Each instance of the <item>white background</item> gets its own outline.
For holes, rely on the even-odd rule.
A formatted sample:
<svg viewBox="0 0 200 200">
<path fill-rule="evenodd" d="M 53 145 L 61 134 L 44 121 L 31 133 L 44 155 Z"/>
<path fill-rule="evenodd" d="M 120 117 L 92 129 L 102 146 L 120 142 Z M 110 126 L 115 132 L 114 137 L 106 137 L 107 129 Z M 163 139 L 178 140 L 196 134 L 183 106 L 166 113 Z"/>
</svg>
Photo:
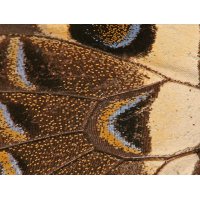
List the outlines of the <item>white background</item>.
<svg viewBox="0 0 200 200">
<path fill-rule="evenodd" d="M 52 0 L 0 0 L 0 23 L 71 23 L 163 23 L 172 24 L 181 23 L 185 24 L 190 23 L 194 23 L 198 24 L 200 19 L 200 6 L 199 0 L 97 0 Z"/>
<path fill-rule="evenodd" d="M 47 200 L 51 199 L 58 200 L 90 199 L 95 200 L 114 200 L 118 199 L 125 200 L 147 199 L 160 200 L 181 200 L 185 199 L 192 200 L 200 198 L 199 180 L 199 176 L 0 176 L 0 200 L 18 199 L 35 200 Z M 0 23 L 18 24 L 25 23 L 47 23 L 51 24 L 56 23 L 137 23 L 182 24 L 189 24 L 187 23 L 199 24 L 200 20 L 200 6 L 197 0 L 191 0 L 187 1 L 163 0 L 140 0 L 136 1 L 132 0 L 103 0 L 99 1 L 91 0 L 74 0 L 70 1 L 66 0 L 58 0 L 54 1 L 46 0 L 36 0 L 32 1 L 28 0 L 5 0 L 0 2 Z"/>
<path fill-rule="evenodd" d="M 122 176 L 118 175 L 114 176 L 66 176 L 4 176 L 0 177 L 0 198 L 3 200 L 17 199 L 30 200 L 77 200 L 118 200 L 150 200 L 148 199 L 157 200 L 192 200 L 199 199 L 199 176 L 138 176 Z"/>
</svg>

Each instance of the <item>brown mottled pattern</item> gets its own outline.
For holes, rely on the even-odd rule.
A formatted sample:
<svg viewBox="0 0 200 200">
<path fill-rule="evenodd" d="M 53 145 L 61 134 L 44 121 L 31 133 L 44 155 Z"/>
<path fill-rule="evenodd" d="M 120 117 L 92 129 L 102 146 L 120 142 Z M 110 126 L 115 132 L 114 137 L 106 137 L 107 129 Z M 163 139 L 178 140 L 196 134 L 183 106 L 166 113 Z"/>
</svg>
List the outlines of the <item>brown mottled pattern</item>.
<svg viewBox="0 0 200 200">
<path fill-rule="evenodd" d="M 51 135 L 59 134 L 73 131 L 82 130 L 87 119 L 88 115 L 93 108 L 96 102 L 86 99 L 82 98 L 78 98 L 67 96 L 61 96 L 46 94 L 39 94 L 17 93 L 0 93 L 0 102 L 7 107 L 8 112 L 9 111 L 11 118 L 14 123 L 22 128 L 29 139 L 36 139 L 44 137 Z M 5 130 L 0 128 L 0 137 L 1 147 L 10 144 L 11 138 L 3 133 Z M 1 128 L 1 122 L 0 125 Z"/>
<path fill-rule="evenodd" d="M 144 86 L 148 82 L 149 84 L 153 82 L 152 75 L 156 77 L 159 82 L 160 77 L 150 72 L 145 70 L 138 65 L 129 63 L 105 54 L 93 50 L 57 40 L 34 37 L 25 37 L 25 36 L 20 39 L 24 46 L 25 61 L 26 63 L 25 70 L 29 81 L 36 86 L 36 90 L 43 91 L 64 92 L 93 97 L 100 98 Z M 9 88 L 9 81 L 7 80 L 0 88 L 4 89 Z M 23 89 L 18 87 L 13 86 L 9 89 Z M 0 80 L 1 78 L 1 72 L 0 74 Z"/>
<path fill-rule="evenodd" d="M 39 32 L 39 28 L 38 30 L 37 25 L 31 24 L 33 25 L 28 24 L 30 25 L 26 24 L 12 24 L 14 25 L 6 24 L 0 24 L 0 34 L 14 34 L 24 32 L 24 34 L 35 34 Z"/>
<path fill-rule="evenodd" d="M 96 41 L 94 35 L 86 36 L 84 32 L 88 25 L 64 25 L 51 27 L 51 25 L 0 25 L 0 159 L 0 174 L 141 174 L 199 174 L 200 124 L 199 120 L 200 116 L 199 69 L 199 25 L 140 25 L 140 31 L 134 40 L 124 48 L 109 50 L 104 43 Z M 97 34 L 107 43 L 111 44 L 121 41 L 126 38 L 129 25 L 90 25 L 90 31 L 101 30 Z"/>
<path fill-rule="evenodd" d="M 143 162 L 135 161 L 126 161 L 124 162 L 117 167 L 111 170 L 109 174 L 114 175 L 134 175 L 141 174 L 142 172 Z"/>
<path fill-rule="evenodd" d="M 92 145 L 85 140 L 84 134 L 76 133 L 72 133 L 74 134 L 57 136 L 45 139 L 16 146 L 6 149 L 6 151 L 10 152 L 13 156 L 18 162 L 20 167 L 24 174 L 46 174 L 51 173 L 52 170 L 55 170 L 64 164 L 76 158 L 80 155 L 93 149 Z"/>
<path fill-rule="evenodd" d="M 111 170 L 115 165 L 119 163 L 120 160 L 113 156 L 111 156 L 107 154 L 99 152 L 92 152 L 78 159 L 74 162 L 64 167 L 59 170 L 54 172 L 54 174 L 63 175 L 61 174 L 72 175 L 72 174 L 76 175 L 80 174 L 85 175 L 94 175 L 105 174 Z"/>
</svg>

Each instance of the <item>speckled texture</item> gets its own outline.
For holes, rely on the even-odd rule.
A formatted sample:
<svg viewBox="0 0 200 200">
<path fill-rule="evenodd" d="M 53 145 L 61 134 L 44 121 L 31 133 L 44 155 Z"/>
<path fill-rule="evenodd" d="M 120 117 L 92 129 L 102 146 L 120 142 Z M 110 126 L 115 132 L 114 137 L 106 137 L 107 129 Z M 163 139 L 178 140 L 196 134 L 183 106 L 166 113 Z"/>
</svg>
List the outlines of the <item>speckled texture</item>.
<svg viewBox="0 0 200 200">
<path fill-rule="evenodd" d="M 199 25 L 193 25 L 63 25 L 52 25 L 0 25 L 0 174 L 22 174 L 93 175 L 108 174 L 133 175 L 140 174 L 144 175 L 163 174 L 200 174 L 199 160 L 200 150 L 200 115 L 199 60 Z"/>
</svg>

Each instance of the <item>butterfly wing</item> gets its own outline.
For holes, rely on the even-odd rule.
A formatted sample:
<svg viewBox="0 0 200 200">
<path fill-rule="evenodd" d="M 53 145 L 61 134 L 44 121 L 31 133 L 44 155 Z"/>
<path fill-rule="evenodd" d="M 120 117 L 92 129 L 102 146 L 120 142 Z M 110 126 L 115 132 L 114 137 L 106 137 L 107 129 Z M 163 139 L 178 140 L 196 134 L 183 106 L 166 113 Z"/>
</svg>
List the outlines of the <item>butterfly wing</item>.
<svg viewBox="0 0 200 200">
<path fill-rule="evenodd" d="M 14 26 L 10 32 L 4 27 L 0 41 L 0 160 L 0 173 L 5 174 L 150 174 L 161 173 L 172 161 L 168 162 L 173 156 L 193 151 L 198 147 L 199 136 L 197 115 L 192 115 L 199 107 L 195 105 L 190 109 L 192 97 L 200 98 L 197 89 L 172 83 L 166 83 L 166 79 L 143 65 L 129 62 L 109 54 L 104 53 L 82 45 L 58 39 L 49 38 L 36 27 L 31 26 L 26 32 L 21 28 Z M 112 110 L 122 105 L 128 110 L 128 116 L 118 116 L 120 130 L 127 127 L 123 121 L 135 116 L 138 121 L 137 130 L 147 126 L 151 129 L 150 136 L 151 148 L 143 154 L 137 155 L 117 153 L 122 151 L 119 143 L 113 142 L 116 152 L 105 147 L 106 140 L 102 141 L 93 137 L 96 131 L 87 127 L 91 125 L 96 127 L 95 113 L 99 110 L 104 113 L 104 108 Z M 138 107 L 136 114 L 129 110 L 129 96 L 141 98 L 140 90 L 143 91 L 152 86 L 160 87 L 158 94 L 152 96 L 152 100 L 147 105 Z M 187 118 L 181 117 L 185 113 L 193 119 L 188 129 L 184 129 Z M 161 113 L 171 113 L 166 119 Z M 149 120 L 144 118 L 148 109 Z M 164 127 L 166 138 L 161 134 Z M 184 105 L 180 103 L 180 99 L 184 100 Z M 123 136 L 127 141 L 127 134 Z M 105 121 L 100 125 L 101 129 Z M 142 145 L 147 143 L 140 141 Z M 182 119 L 178 123 L 177 119 Z M 186 147 L 190 147 L 188 152 Z M 171 94 L 172 89 L 175 93 Z M 25 34 L 21 35 L 23 30 Z M 171 132 L 173 126 L 174 132 Z M 134 139 L 137 139 L 137 134 Z"/>
</svg>

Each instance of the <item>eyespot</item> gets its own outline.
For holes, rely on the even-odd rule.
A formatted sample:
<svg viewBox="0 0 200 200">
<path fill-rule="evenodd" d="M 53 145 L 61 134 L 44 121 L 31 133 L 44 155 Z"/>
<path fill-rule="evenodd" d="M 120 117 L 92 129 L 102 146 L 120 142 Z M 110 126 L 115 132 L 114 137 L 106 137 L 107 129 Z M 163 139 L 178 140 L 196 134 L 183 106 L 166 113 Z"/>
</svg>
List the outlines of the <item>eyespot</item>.
<svg viewBox="0 0 200 200">
<path fill-rule="evenodd" d="M 130 93 L 126 95 L 120 96 L 116 96 L 108 100 L 105 100 L 96 110 L 93 116 L 89 121 L 88 126 L 88 132 L 94 144 L 99 148 L 109 153 L 113 153 L 122 156 L 144 155 L 149 153 L 151 149 L 151 138 L 149 137 L 148 118 L 151 107 L 151 105 L 155 99 L 158 92 L 158 85 L 155 84 L 153 88 L 146 88 L 145 91 L 139 91 L 135 93 Z"/>
<path fill-rule="evenodd" d="M 95 24 L 93 25 L 89 24 L 87 25 L 70 25 L 69 31 L 70 31 L 72 38 L 83 44 L 91 46 L 106 51 L 116 54 L 125 55 L 142 55 L 146 54 L 151 50 L 151 46 L 154 42 L 155 38 L 156 28 L 154 25 L 128 24 Z"/>
</svg>

